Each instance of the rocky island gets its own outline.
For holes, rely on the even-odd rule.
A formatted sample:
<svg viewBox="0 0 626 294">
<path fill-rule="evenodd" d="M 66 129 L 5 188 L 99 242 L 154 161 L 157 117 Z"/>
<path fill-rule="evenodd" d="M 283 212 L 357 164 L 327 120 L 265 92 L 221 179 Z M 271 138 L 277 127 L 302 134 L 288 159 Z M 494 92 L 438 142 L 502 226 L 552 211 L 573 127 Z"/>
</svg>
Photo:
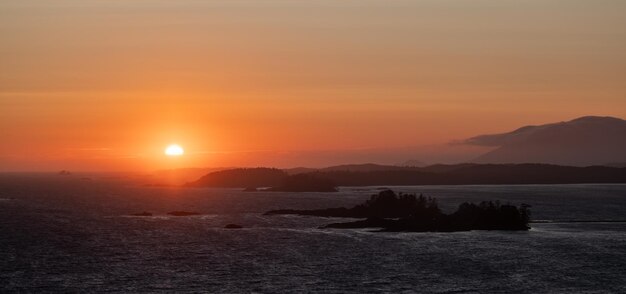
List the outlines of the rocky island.
<svg viewBox="0 0 626 294">
<path fill-rule="evenodd" d="M 526 230 L 530 229 L 528 224 L 530 215 L 529 205 L 523 204 L 519 207 L 507 204 L 501 204 L 497 201 L 482 202 L 478 204 L 464 202 L 453 214 L 445 214 L 439 209 L 436 199 L 420 195 L 397 193 L 391 190 L 385 190 L 372 196 L 369 200 L 352 208 L 334 208 L 311 210 L 274 210 L 266 212 L 265 215 L 283 215 L 287 214 L 329 217 L 364 218 L 364 220 L 342 223 L 335 223 L 324 226 L 324 228 L 380 228 L 384 231 L 437 232 L 447 232 L 477 230 Z"/>
</svg>

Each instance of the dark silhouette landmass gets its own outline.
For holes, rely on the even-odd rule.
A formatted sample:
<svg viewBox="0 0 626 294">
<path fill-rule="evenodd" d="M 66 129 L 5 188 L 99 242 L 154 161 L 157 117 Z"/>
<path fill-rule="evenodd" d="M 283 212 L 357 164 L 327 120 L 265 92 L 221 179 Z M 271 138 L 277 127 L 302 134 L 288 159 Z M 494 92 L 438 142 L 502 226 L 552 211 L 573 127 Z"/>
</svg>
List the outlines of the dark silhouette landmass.
<svg viewBox="0 0 626 294">
<path fill-rule="evenodd" d="M 272 168 L 242 168 L 215 172 L 207 174 L 198 180 L 186 185 L 193 187 L 246 187 L 244 191 L 248 192 L 263 191 L 302 192 L 337 192 L 336 185 L 332 180 L 309 173 L 305 174 L 301 174 L 289 175 L 285 172 L 281 170 Z M 259 189 L 259 187 L 267 187 L 264 189 Z"/>
<path fill-rule="evenodd" d="M 72 173 L 70 171 L 66 170 L 62 170 L 58 172 L 58 175 L 67 176 L 71 175 Z"/>
<path fill-rule="evenodd" d="M 264 190 L 271 191 L 304 192 L 333 192 L 339 186 L 444 185 L 452 185 L 487 184 L 495 185 L 504 184 L 566 184 L 589 183 L 626 183 L 626 168 L 602 166 L 579 167 L 542 164 L 458 164 L 454 165 L 434 165 L 426 167 L 398 167 L 388 170 L 376 168 L 368 171 L 357 171 L 338 169 L 321 170 L 293 175 L 289 176 L 286 172 L 277 169 L 265 168 L 227 170 L 207 174 L 198 180 L 186 185 L 193 187 L 228 187 L 247 188 L 250 192 L 260 187 L 271 187 Z"/>
<path fill-rule="evenodd" d="M 562 166 L 542 164 L 460 164 L 458 165 L 437 165 L 418 169 L 363 172 L 351 172 L 339 171 L 314 173 L 318 176 L 329 179 L 339 186 L 378 186 L 401 185 L 458 185 L 481 184 L 564 184 L 589 183 L 626 183 L 626 168 L 606 167 L 602 166 L 580 167 Z"/>
<path fill-rule="evenodd" d="M 318 171 L 320 169 L 315 168 L 301 167 L 298 167 L 294 168 L 283 169 L 287 174 L 291 175 L 307 173 Z"/>
<path fill-rule="evenodd" d="M 399 231 L 426 232 L 430 231 L 445 232 L 476 230 L 529 230 L 530 206 L 523 204 L 519 207 L 507 204 L 503 205 L 498 202 L 464 203 L 460 205 L 456 212 L 449 214 L 442 213 L 437 204 L 436 199 L 421 195 L 417 196 L 413 194 L 397 194 L 391 190 L 384 190 L 378 194 L 372 195 L 370 199 L 364 203 L 351 208 L 335 208 L 311 210 L 274 210 L 266 212 L 265 215 L 282 215 L 287 214 L 328 217 L 366 218 L 364 220 L 342 223 L 335 223 L 324 226 L 324 228 L 380 228 L 384 231 Z"/>
<path fill-rule="evenodd" d="M 186 186 L 201 187 L 239 188 L 250 187 L 273 187 L 281 185 L 284 180 L 288 175 L 282 170 L 274 168 L 260 168 L 239 168 L 212 172 L 207 174 L 196 181 L 186 184 Z"/>
<path fill-rule="evenodd" d="M 423 162 L 415 159 L 410 159 L 412 160 L 408 160 L 400 164 L 400 166 L 405 167 L 423 167 L 428 165 Z"/>
<path fill-rule="evenodd" d="M 270 191 L 293 192 L 337 192 L 336 185 L 333 181 L 328 179 L 324 177 L 320 177 L 314 174 L 298 174 L 284 178 L 282 183 L 277 186 L 266 190 Z"/>
<path fill-rule="evenodd" d="M 569 121 L 535 126 L 526 126 L 508 133 L 478 136 L 463 141 L 465 144 L 496 147 L 497 148 L 473 160 L 477 163 L 543 163 L 578 166 L 599 165 L 606 165 L 617 162 L 626 162 L 626 120 L 610 117 L 586 116 Z"/>
<path fill-rule="evenodd" d="M 322 168 L 310 168 L 302 167 L 287 169 L 283 170 L 287 173 L 291 175 L 308 173 L 319 172 L 333 172 L 337 171 L 356 172 L 388 171 L 395 170 L 413 170 L 419 167 L 414 166 L 408 166 L 400 165 L 402 166 L 390 165 L 383 165 L 371 163 L 365 163 L 361 164 L 349 164 L 339 165 Z"/>
<path fill-rule="evenodd" d="M 615 163 L 611 163 L 606 165 L 606 166 L 622 168 L 626 168 L 626 162 L 617 163 L 617 162 Z"/>
</svg>

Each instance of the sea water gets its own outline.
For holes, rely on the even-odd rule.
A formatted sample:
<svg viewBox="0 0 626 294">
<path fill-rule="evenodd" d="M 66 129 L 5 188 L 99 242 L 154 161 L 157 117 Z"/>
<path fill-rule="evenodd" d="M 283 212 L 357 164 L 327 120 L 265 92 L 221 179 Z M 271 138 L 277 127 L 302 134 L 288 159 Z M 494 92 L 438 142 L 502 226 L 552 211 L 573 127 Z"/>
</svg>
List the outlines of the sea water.
<svg viewBox="0 0 626 294">
<path fill-rule="evenodd" d="M 368 229 L 346 230 L 317 228 L 343 219 L 296 216 L 264 216 L 265 211 L 284 208 L 303 209 L 351 206 L 361 203 L 384 187 L 342 187 L 338 193 L 243 192 L 237 189 L 150 187 L 126 178 L 64 176 L 36 174 L 2 174 L 0 178 L 0 292 L 121 292 L 298 293 L 307 292 L 480 293 L 626 293 L 626 185 L 563 185 L 433 186 L 389 187 L 399 192 L 421 193 L 437 198 L 444 211 L 451 212 L 463 201 L 498 200 L 503 203 L 532 205 L 532 229 L 524 232 L 496 231 L 478 231 L 447 233 L 383 233 Z M 200 212 L 197 216 L 175 217 L 166 214 L 176 210 Z M 134 217 L 128 215 L 145 211 L 153 213 L 153 217 Z M 241 224 L 244 229 L 223 229 L 229 223 Z"/>
</svg>

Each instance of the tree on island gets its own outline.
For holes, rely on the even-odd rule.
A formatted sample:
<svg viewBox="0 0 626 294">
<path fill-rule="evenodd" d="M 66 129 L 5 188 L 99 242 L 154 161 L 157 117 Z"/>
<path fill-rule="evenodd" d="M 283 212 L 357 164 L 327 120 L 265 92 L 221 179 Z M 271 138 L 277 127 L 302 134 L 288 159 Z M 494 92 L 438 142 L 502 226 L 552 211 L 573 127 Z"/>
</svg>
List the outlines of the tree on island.
<svg viewBox="0 0 626 294">
<path fill-rule="evenodd" d="M 497 201 L 482 202 L 478 205 L 466 202 L 460 205 L 456 212 L 449 214 L 445 214 L 438 208 L 437 199 L 421 195 L 417 196 L 413 194 L 397 194 L 391 190 L 384 190 L 377 194 L 364 203 L 351 208 L 335 208 L 311 210 L 292 210 L 288 209 L 268 211 L 265 215 L 289 214 L 331 217 L 365 218 L 365 220 L 345 223 L 337 223 L 329 224 L 324 228 L 381 228 L 385 231 L 412 231 L 416 232 L 437 231 L 445 232 L 475 230 L 528 230 L 530 211 L 528 205 L 522 204 L 519 208 L 513 205 L 502 205 Z"/>
<path fill-rule="evenodd" d="M 364 217 L 396 218 L 401 217 L 434 217 L 441 213 L 437 203 L 436 199 L 421 195 L 399 193 L 397 196 L 393 190 L 385 190 L 377 194 L 372 195 L 370 199 L 363 204 L 358 205 L 353 208 L 354 214 Z"/>
</svg>

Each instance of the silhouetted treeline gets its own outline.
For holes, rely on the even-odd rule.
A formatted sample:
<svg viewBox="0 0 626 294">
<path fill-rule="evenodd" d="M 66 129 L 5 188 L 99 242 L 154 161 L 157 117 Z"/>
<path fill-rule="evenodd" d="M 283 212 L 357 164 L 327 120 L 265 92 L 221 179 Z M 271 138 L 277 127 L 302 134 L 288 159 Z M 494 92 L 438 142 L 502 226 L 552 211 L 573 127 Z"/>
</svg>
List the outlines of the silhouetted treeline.
<svg viewBox="0 0 626 294">
<path fill-rule="evenodd" d="M 271 168 L 240 168 L 209 173 L 198 180 L 187 184 L 187 186 L 204 187 L 226 187 L 235 188 L 246 187 L 245 191 L 251 192 L 256 191 L 260 187 L 271 187 L 268 189 L 264 191 L 307 192 L 336 192 L 336 184 L 331 180 L 312 174 L 305 174 L 289 175 L 282 170 Z"/>
<path fill-rule="evenodd" d="M 255 187 L 271 187 L 281 185 L 287 176 L 285 172 L 279 169 L 271 168 L 238 168 L 234 169 L 212 172 L 191 183 L 188 183 L 187 186 L 205 187 L 223 187 L 232 188 Z"/>
<path fill-rule="evenodd" d="M 290 176 L 283 170 L 271 168 L 247 168 L 227 170 L 209 173 L 198 180 L 188 184 L 189 186 L 255 188 L 260 187 L 274 187 L 276 191 L 320 191 L 331 190 L 327 187 L 333 184 L 333 189 L 337 186 L 422 185 L 494 184 L 561 184 L 584 183 L 626 183 L 626 168 L 606 167 L 602 166 L 584 167 L 574 167 L 540 164 L 460 164 L 458 165 L 436 165 L 420 168 L 402 168 L 390 170 L 354 171 L 326 169 L 321 171 L 302 173 Z"/>
<path fill-rule="evenodd" d="M 487 202 L 482 202 L 478 205 L 466 202 L 460 205 L 456 212 L 449 216 L 450 220 L 454 223 L 456 227 L 467 229 L 496 230 L 503 229 L 512 225 L 518 225 L 521 230 L 523 227 L 528 228 L 528 224 L 530 220 L 530 214 L 529 205 L 523 203 L 519 208 L 512 205 L 501 205 L 498 200 L 494 202 L 491 201 Z"/>
<path fill-rule="evenodd" d="M 267 211 L 266 215 L 294 214 L 327 217 L 367 218 L 360 221 L 329 224 L 325 228 L 381 228 L 386 231 L 413 231 L 417 232 L 432 231 L 440 231 L 444 232 L 474 230 L 529 230 L 530 211 L 528 205 L 522 204 L 519 208 L 513 205 L 502 205 L 498 202 L 481 202 L 480 204 L 466 203 L 461 204 L 456 212 L 448 215 L 441 212 L 438 206 L 436 199 L 420 195 L 396 193 L 390 190 L 385 190 L 371 197 L 366 203 L 350 208 L 335 208 L 311 210 L 288 210 L 290 209 Z"/>
<path fill-rule="evenodd" d="M 296 175 L 288 176 L 283 179 L 280 185 L 268 189 L 268 191 L 300 192 L 337 192 L 336 186 L 337 186 L 334 182 L 328 179 L 311 174 L 298 174 Z"/>
<path fill-rule="evenodd" d="M 340 186 L 365 186 L 388 185 L 448 185 L 471 184 L 561 184 L 584 183 L 626 183 L 626 168 L 620 168 L 599 166 L 587 167 L 574 167 L 540 164 L 465 164 L 461 165 L 440 165 L 409 170 L 372 171 L 368 172 L 337 171 L 319 172 L 312 172 L 317 176 L 331 180 Z"/>
<path fill-rule="evenodd" d="M 292 210 L 288 209 L 267 211 L 265 215 L 280 214 L 289 214 L 306 215 L 328 217 L 339 217 L 362 218 L 372 217 L 389 218 L 394 218 L 407 217 L 417 212 L 423 213 L 426 211 L 439 210 L 435 199 L 427 198 L 422 195 L 418 196 L 411 194 L 405 194 L 401 193 L 397 195 L 392 190 L 386 190 L 371 196 L 371 199 L 350 209 L 344 208 L 334 208 L 311 210 Z"/>
</svg>

